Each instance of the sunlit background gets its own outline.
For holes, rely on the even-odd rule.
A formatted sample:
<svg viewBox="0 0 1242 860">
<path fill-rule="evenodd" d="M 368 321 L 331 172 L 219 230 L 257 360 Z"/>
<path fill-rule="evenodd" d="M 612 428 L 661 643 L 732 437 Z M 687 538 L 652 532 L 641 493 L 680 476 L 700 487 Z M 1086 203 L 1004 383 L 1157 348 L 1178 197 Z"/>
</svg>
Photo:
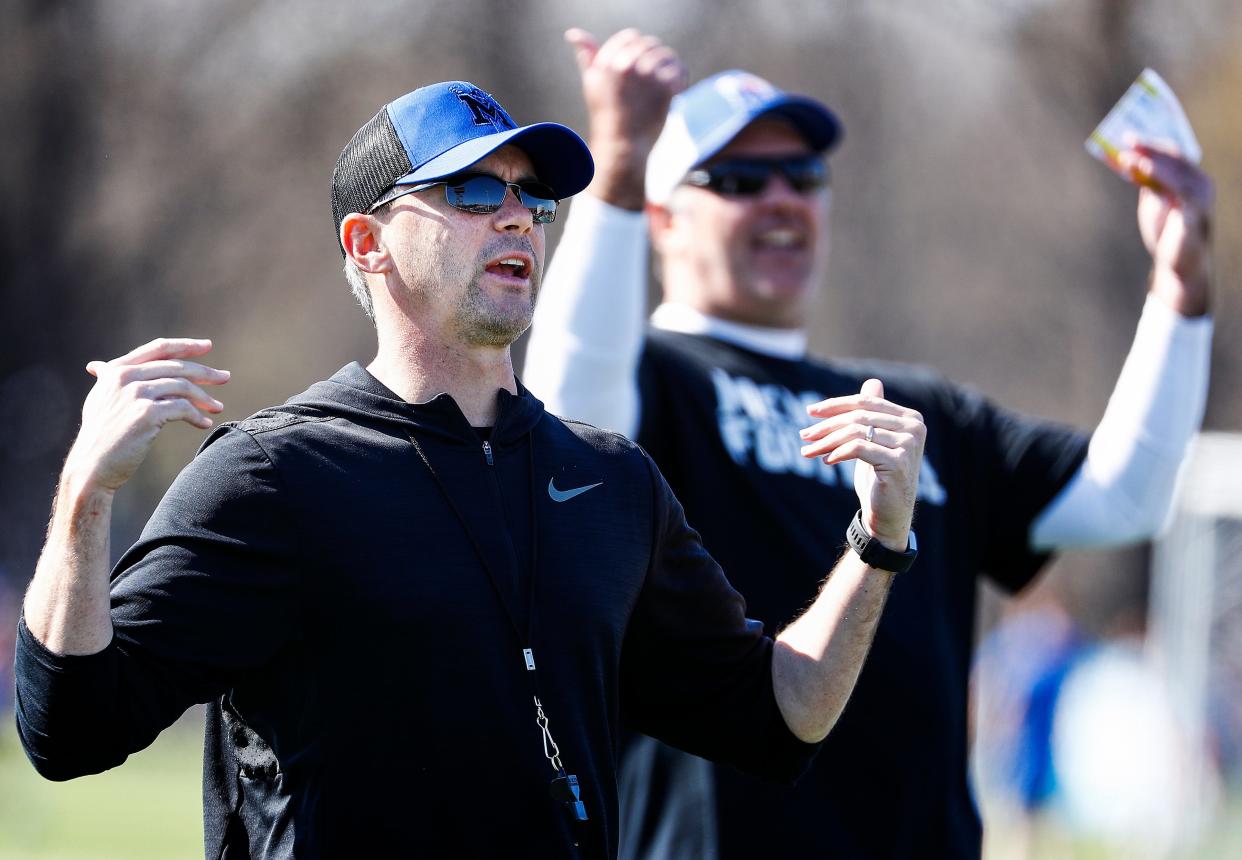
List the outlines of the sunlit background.
<svg viewBox="0 0 1242 860">
<path fill-rule="evenodd" d="M 656 33 L 680 50 L 694 78 L 742 66 L 833 105 L 847 124 L 846 143 L 835 157 L 831 274 L 809 329 L 815 351 L 930 363 L 1012 407 L 1090 428 L 1100 416 L 1132 336 L 1144 295 L 1147 260 L 1135 230 L 1135 191 L 1085 154 L 1083 139 L 1144 66 L 1156 67 L 1182 99 L 1218 185 L 1216 331 L 1207 427 L 1168 539 L 1160 547 L 1062 557 L 1030 591 L 1012 600 L 990 592 L 980 605 L 973 772 L 990 857 L 1242 857 L 1242 454 L 1236 434 L 1242 422 L 1242 7 L 1234 0 L 894 0 L 684 1 L 464 0 L 448 3 L 257 0 L 103 2 L 9 0 L 0 7 L 0 214 L 0 258 L 5 261 L 0 348 L 0 857 L 11 858 L 199 857 L 199 730 L 193 714 L 123 769 L 63 786 L 42 783 L 25 762 L 11 731 L 11 637 L 21 592 L 35 565 L 59 463 L 70 443 L 90 380 L 82 366 L 160 335 L 212 336 L 215 363 L 234 372 L 222 396 L 231 420 L 289 396 L 353 359 L 370 359 L 374 335 L 345 288 L 330 220 L 329 173 L 345 140 L 385 102 L 423 83 L 464 77 L 496 95 L 520 123 L 553 118 L 585 132 L 585 114 L 564 28 L 581 25 L 603 36 L 630 24 Z M 118 498 L 113 555 L 129 544 L 202 435 L 182 425 L 163 433 L 143 470 Z"/>
</svg>

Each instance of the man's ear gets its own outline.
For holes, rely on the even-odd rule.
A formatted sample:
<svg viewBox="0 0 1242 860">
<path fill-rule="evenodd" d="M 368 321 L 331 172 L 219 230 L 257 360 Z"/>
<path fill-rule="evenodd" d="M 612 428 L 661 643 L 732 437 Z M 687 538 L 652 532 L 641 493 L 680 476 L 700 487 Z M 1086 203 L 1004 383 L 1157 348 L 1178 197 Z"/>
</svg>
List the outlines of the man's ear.
<svg viewBox="0 0 1242 860">
<path fill-rule="evenodd" d="M 647 216 L 652 247 L 658 252 L 662 251 L 672 227 L 675 214 L 671 209 L 662 205 L 648 202 L 643 206 Z"/>
<path fill-rule="evenodd" d="M 340 229 L 340 241 L 347 257 L 351 259 L 359 269 L 365 272 L 378 274 L 389 271 L 391 267 L 391 259 L 379 240 L 379 223 L 374 217 L 357 213 L 350 213 L 343 219 Z"/>
</svg>

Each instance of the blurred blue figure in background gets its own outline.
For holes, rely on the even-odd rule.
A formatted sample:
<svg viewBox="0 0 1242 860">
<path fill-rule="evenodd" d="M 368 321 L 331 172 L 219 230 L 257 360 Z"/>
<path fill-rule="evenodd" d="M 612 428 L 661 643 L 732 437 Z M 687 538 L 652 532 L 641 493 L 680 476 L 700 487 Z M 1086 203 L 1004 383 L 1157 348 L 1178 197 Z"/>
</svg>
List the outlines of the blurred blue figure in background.
<svg viewBox="0 0 1242 860">
<path fill-rule="evenodd" d="M 1057 705 L 1063 683 L 1086 649 L 1085 639 L 1060 604 L 1052 600 L 1033 608 L 1024 608 L 1008 615 L 984 638 L 978 650 L 975 668 L 975 691 L 977 702 L 976 771 L 982 793 L 1025 817 L 1034 816 L 1052 801 L 1059 783 L 1053 757 L 1052 738 Z"/>
<path fill-rule="evenodd" d="M 1086 635 L 1053 598 L 1009 613 L 983 640 L 974 669 L 973 690 L 977 705 L 974 773 L 979 802 L 992 826 L 994 846 L 1008 857 L 1055 856 L 1058 849 L 1081 842 L 1096 846 L 1108 856 L 1159 858 L 1196 846 L 1219 798 L 1218 771 L 1185 721 L 1179 717 L 1168 687 L 1156 666 L 1159 659 L 1135 629 L 1120 618 L 1117 630 L 1101 639 Z"/>
</svg>

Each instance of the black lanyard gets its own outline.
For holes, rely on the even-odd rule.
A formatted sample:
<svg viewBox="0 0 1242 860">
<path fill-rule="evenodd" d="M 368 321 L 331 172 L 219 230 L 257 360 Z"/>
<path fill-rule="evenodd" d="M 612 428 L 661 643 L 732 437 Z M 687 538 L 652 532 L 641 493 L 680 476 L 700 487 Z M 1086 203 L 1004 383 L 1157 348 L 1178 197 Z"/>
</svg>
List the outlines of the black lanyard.
<svg viewBox="0 0 1242 860">
<path fill-rule="evenodd" d="M 566 771 L 561 760 L 559 747 L 552 735 L 541 697 L 530 631 L 533 624 L 535 604 L 535 581 L 537 573 L 537 524 L 533 441 L 527 435 L 527 448 L 530 473 L 529 482 L 531 489 L 531 546 L 530 573 L 527 579 L 528 607 L 524 630 L 484 552 L 465 518 L 455 504 L 450 493 L 416 437 L 409 432 L 408 436 L 419 457 L 435 481 L 448 506 L 463 525 L 465 531 L 518 642 L 526 673 L 531 683 L 536 722 L 541 731 L 544 755 L 555 774 L 549 786 L 552 798 L 563 804 L 573 821 L 584 822 L 588 819 L 577 776 Z M 483 449 L 489 469 L 495 467 L 490 442 L 483 442 Z"/>
</svg>

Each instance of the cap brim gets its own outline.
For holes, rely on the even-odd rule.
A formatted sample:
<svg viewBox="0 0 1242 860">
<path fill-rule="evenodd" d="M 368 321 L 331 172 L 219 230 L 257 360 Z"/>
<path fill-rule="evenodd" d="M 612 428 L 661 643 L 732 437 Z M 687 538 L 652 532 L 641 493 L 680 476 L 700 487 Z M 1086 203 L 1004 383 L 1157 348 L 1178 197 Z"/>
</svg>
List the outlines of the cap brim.
<svg viewBox="0 0 1242 860">
<path fill-rule="evenodd" d="M 405 185 L 436 180 L 461 172 L 506 145 L 515 145 L 529 156 L 538 179 L 552 189 L 557 199 L 566 199 L 583 190 L 592 180 L 594 169 L 593 159 L 585 142 L 568 127 L 555 123 L 537 123 L 466 141 L 444 152 L 395 181 L 393 185 Z"/>
</svg>

